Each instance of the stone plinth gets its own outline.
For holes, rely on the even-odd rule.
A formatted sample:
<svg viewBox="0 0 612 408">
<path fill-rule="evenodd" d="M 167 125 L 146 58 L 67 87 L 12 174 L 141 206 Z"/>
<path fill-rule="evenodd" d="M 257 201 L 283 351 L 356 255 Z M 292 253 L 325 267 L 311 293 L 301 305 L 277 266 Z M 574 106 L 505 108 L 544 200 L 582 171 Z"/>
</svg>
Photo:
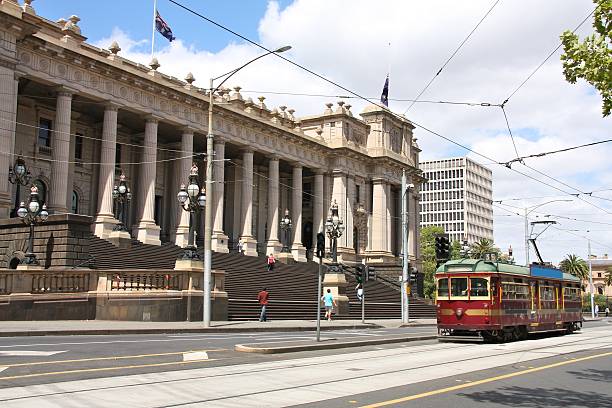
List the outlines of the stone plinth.
<svg viewBox="0 0 612 408">
<path fill-rule="evenodd" d="M 111 243 L 116 246 L 120 248 L 131 248 L 132 243 L 132 239 L 128 231 L 112 231 L 107 239 Z"/>
<path fill-rule="evenodd" d="M 17 266 L 17 270 L 22 271 L 31 271 L 44 270 L 44 268 L 42 265 L 38 264 L 20 264 Z"/>
<path fill-rule="evenodd" d="M 321 296 L 327 292 L 327 289 L 330 289 L 337 304 L 336 314 L 342 316 L 349 314 L 349 300 L 346 294 L 347 281 L 345 275 L 337 265 L 330 265 L 327 272 L 325 274 L 323 282 L 323 292 Z"/>
<path fill-rule="evenodd" d="M 229 237 L 223 233 L 215 233 L 213 232 L 212 236 L 212 240 L 211 247 L 212 251 L 220 253 L 229 253 L 228 243 Z"/>
<path fill-rule="evenodd" d="M 280 252 L 276 257 L 276 261 L 286 264 L 291 264 L 295 263 L 295 260 L 293 254 L 286 252 Z"/>
<path fill-rule="evenodd" d="M 243 245 L 243 253 L 248 256 L 258 256 L 257 247 L 257 240 L 252 237 L 242 237 Z"/>
<path fill-rule="evenodd" d="M 297 245 L 293 245 L 291 249 L 291 253 L 293 257 L 296 262 L 307 262 L 306 253 L 306 249 L 303 245 L 299 244 Z"/>
</svg>

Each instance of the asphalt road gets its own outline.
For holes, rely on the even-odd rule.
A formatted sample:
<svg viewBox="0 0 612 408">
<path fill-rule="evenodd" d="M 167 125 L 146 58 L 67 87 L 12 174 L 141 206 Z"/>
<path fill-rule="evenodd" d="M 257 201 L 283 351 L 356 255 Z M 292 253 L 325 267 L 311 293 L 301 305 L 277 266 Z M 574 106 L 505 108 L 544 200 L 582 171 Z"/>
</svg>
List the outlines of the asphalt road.
<svg viewBox="0 0 612 408">
<path fill-rule="evenodd" d="M 569 336 L 538 336 L 528 341 L 494 345 L 443 343 L 431 341 L 274 355 L 245 354 L 233 351 L 233 346 L 240 343 L 314 340 L 314 332 L 150 335 L 33 337 L 0 338 L 0 406 L 66 406 L 53 401 L 59 396 L 74 398 L 72 406 L 193 406 L 235 407 L 258 406 L 283 406 L 312 403 L 306 406 L 360 406 L 394 400 L 393 405 L 444 407 L 480 406 L 553 406 L 573 389 L 577 381 L 611 382 L 610 357 L 612 339 L 612 321 L 588 322 L 582 333 Z M 400 332 L 429 334 L 436 331 L 432 326 L 414 328 L 323 332 L 323 337 L 346 338 L 358 336 L 375 338 Z M 597 397 L 611 407 L 609 391 L 582 385 L 579 392 L 597 392 Z M 532 404 L 524 390 L 531 385 L 537 386 L 538 393 Z M 569 362 L 529 373 L 530 367 L 537 368 L 561 362 Z M 519 404 L 512 403 L 511 397 L 525 395 Z M 499 398 L 494 401 L 488 397 L 493 390 Z M 573 406 L 589 399 L 572 399 Z M 465 388 L 446 390 L 459 385 Z M 590 404 L 595 408 L 605 405 Z M 517 373 L 509 377 L 497 377 Z"/>
</svg>

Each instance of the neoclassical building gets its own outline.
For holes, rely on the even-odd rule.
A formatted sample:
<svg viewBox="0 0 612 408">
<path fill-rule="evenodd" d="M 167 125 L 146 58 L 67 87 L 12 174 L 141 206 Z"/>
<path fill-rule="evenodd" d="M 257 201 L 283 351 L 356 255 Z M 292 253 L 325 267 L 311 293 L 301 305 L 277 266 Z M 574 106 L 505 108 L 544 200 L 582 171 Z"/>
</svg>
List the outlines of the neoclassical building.
<svg viewBox="0 0 612 408">
<path fill-rule="evenodd" d="M 9 217 L 15 206 L 16 187 L 8 182 L 8 171 L 18 156 L 25 160 L 41 196 L 52 214 L 72 213 L 92 216 L 92 231 L 99 237 L 107 240 L 116 224 L 112 193 L 120 174 L 124 172 L 133 196 L 129 208 L 128 224 L 132 237 L 144 243 L 156 245 L 169 241 L 184 246 L 187 240 L 189 217 L 179 206 L 176 196 L 181 183 L 186 183 L 192 163 L 198 164 L 203 182 L 205 139 L 208 129 L 208 90 L 198 87 L 191 73 L 183 80 L 161 73 L 155 60 L 149 67 L 123 58 L 116 42 L 104 50 L 87 43 L 76 16 L 54 22 L 37 15 L 29 1 L 0 0 L 0 215 L 0 219 Z M 229 252 L 241 238 L 249 255 L 280 253 L 284 237 L 279 226 L 280 218 L 288 209 L 293 225 L 288 241 L 293 259 L 305 262 L 327 217 L 331 202 L 336 201 L 347 231 L 339 240 L 339 257 L 345 262 L 395 262 L 401 248 L 400 180 L 403 168 L 416 188 L 405 193 L 409 204 L 409 256 L 414 261 L 418 261 L 419 187 L 424 181 L 418 169 L 419 151 L 410 121 L 391 114 L 388 110 L 369 105 L 358 117 L 345 102 L 327 103 L 320 114 L 298 118 L 292 108 L 266 106 L 263 95 L 255 100 L 242 96 L 239 86 L 221 89 L 214 97 L 214 190 L 208 204 L 213 206 L 213 251 Z M 29 190 L 23 187 L 18 201 L 27 201 Z M 202 217 L 198 222 L 198 239 L 202 237 Z"/>
</svg>

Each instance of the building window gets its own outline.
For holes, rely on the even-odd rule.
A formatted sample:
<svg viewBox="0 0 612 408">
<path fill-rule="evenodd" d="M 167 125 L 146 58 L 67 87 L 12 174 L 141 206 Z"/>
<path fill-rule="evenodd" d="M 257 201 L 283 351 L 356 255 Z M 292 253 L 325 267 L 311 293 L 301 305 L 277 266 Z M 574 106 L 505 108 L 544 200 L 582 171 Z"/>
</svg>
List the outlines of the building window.
<svg viewBox="0 0 612 408">
<path fill-rule="evenodd" d="M 82 161 L 83 147 L 83 136 L 81 133 L 77 133 L 75 139 L 75 159 L 80 161 L 81 159 Z"/>
<path fill-rule="evenodd" d="M 121 167 L 122 145 L 118 143 L 116 144 L 115 159 L 115 166 L 116 168 L 120 168 Z"/>
<path fill-rule="evenodd" d="M 74 190 L 73 189 L 72 196 L 72 201 L 71 208 L 71 212 L 75 214 L 78 214 L 79 204 L 79 198 L 78 193 Z"/>
<path fill-rule="evenodd" d="M 355 196 L 356 204 L 360 204 L 361 201 L 360 196 L 360 187 L 362 187 L 358 184 L 356 185 Z"/>
<path fill-rule="evenodd" d="M 38 146 L 51 147 L 51 143 L 52 121 L 45 118 L 39 118 L 38 135 Z"/>
</svg>

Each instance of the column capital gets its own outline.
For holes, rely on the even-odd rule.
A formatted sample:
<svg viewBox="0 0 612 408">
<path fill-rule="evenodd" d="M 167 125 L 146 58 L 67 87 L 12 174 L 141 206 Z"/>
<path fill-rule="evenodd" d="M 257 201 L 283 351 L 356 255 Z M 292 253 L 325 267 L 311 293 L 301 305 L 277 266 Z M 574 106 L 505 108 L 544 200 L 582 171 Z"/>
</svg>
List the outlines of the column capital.
<svg viewBox="0 0 612 408">
<path fill-rule="evenodd" d="M 220 145 L 225 145 L 227 141 L 226 139 L 219 137 L 215 137 L 214 140 L 214 144 L 215 146 Z"/>
<path fill-rule="evenodd" d="M 116 103 L 109 100 L 107 101 L 105 101 L 104 106 L 105 111 L 113 111 L 117 112 L 120 107 L 120 105 Z"/>
<path fill-rule="evenodd" d="M 149 114 L 145 116 L 145 123 L 153 123 L 158 124 L 161 119 L 162 118 L 158 116 L 153 114 Z"/>
<path fill-rule="evenodd" d="M 244 154 L 252 154 L 254 153 L 254 149 L 250 147 L 247 146 L 240 149 L 240 152 Z"/>
<path fill-rule="evenodd" d="M 293 169 L 302 169 L 304 167 L 302 163 L 300 162 L 294 161 L 290 163 Z"/>
<path fill-rule="evenodd" d="M 181 131 L 183 135 L 189 134 L 193 135 L 195 132 L 195 128 L 194 128 L 190 126 L 186 125 L 186 126 L 181 127 Z"/>
<path fill-rule="evenodd" d="M 57 96 L 60 97 L 71 97 L 77 92 L 75 89 L 67 87 L 62 85 L 63 86 L 59 86 L 55 87 L 55 91 Z"/>
<path fill-rule="evenodd" d="M 326 171 L 324 170 L 326 169 L 317 168 L 313 169 L 313 173 L 316 175 L 325 175 Z"/>
<path fill-rule="evenodd" d="M 269 161 L 274 161 L 278 162 L 280 158 L 277 154 L 272 154 L 268 156 Z"/>
</svg>

